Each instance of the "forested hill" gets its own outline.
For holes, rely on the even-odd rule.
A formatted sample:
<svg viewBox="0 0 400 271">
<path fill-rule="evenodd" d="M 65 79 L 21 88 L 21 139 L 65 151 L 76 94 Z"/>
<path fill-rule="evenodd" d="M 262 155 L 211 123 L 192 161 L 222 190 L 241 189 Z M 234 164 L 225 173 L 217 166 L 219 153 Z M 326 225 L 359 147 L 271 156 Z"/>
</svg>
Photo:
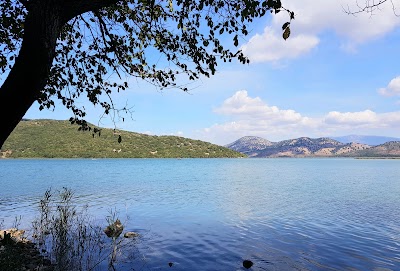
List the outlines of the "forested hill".
<svg viewBox="0 0 400 271">
<path fill-rule="evenodd" d="M 45 120 L 25 120 L 20 122 L 3 146 L 0 155 L 3 158 L 190 158 L 245 157 L 241 153 L 216 145 L 202 141 L 174 136 L 154 136 L 132 132 L 122 131 L 115 132 L 111 129 L 101 128 L 101 137 L 96 134 L 93 137 L 91 131 L 78 131 L 78 125 L 71 125 L 69 121 Z M 121 135 L 122 141 L 118 144 L 118 136 Z"/>
</svg>

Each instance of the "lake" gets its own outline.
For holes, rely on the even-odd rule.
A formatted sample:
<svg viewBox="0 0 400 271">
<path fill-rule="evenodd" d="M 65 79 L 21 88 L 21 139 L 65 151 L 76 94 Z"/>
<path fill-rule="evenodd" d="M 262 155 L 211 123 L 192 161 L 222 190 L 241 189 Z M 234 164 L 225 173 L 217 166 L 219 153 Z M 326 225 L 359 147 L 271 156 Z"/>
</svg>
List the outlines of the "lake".
<svg viewBox="0 0 400 271">
<path fill-rule="evenodd" d="M 28 228 L 38 209 L 38 202 L 47 188 L 58 189 L 69 187 L 75 192 L 78 204 L 88 204 L 90 213 L 106 226 L 105 218 L 112 210 L 116 211 L 128 230 L 139 232 L 143 236 L 138 247 L 140 257 L 121 266 L 122 270 L 243 270 L 242 261 L 247 258 L 254 262 L 253 270 L 364 270 L 379 271 L 400 270 L 400 160 L 324 159 L 290 159 L 53 159 L 0 160 L 0 220 L 6 228 L 11 225 L 16 216 L 22 216 L 20 228 Z M 175 263 L 171 269 L 168 262 Z"/>
</svg>

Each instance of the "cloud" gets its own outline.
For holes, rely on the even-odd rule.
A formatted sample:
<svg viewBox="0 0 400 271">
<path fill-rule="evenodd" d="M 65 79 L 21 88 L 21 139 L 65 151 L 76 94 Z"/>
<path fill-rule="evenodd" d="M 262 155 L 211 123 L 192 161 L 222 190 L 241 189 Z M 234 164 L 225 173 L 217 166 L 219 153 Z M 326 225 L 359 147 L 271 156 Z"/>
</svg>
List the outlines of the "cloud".
<svg viewBox="0 0 400 271">
<path fill-rule="evenodd" d="M 295 12 L 295 19 L 291 24 L 291 35 L 287 41 L 282 39 L 282 25 L 290 19 L 286 12 L 281 12 L 273 16 L 269 27 L 265 27 L 263 34 L 255 34 L 242 48 L 252 62 L 260 62 L 277 61 L 283 59 L 292 59 L 307 53 L 318 45 L 319 41 L 318 36 L 326 32 L 333 32 L 339 37 L 341 42 L 340 47 L 353 52 L 358 45 L 383 36 L 392 31 L 400 25 L 399 21 L 393 10 L 400 7 L 393 7 L 390 0 L 379 6 L 379 10 L 375 10 L 371 13 L 362 12 L 354 15 L 348 15 L 345 10 L 353 12 L 359 10 L 356 0 L 326 0 L 322 1 L 308 0 L 299 1 L 297 0 L 285 0 L 283 3 L 284 7 Z"/>
<path fill-rule="evenodd" d="M 400 76 L 398 76 L 391 80 L 386 88 L 380 88 L 378 91 L 378 93 L 384 96 L 395 96 L 400 95 Z"/>
<path fill-rule="evenodd" d="M 215 124 L 198 132 L 198 138 L 212 142 L 227 144 L 243 136 L 252 135 L 266 137 L 272 140 L 276 138 L 301 136 L 311 129 L 316 127 L 316 120 L 305 117 L 293 110 L 289 109 L 281 109 L 276 106 L 270 106 L 258 97 L 249 97 L 247 90 L 240 90 L 224 101 L 219 107 L 214 109 L 215 113 L 228 117 L 230 120 L 224 123 L 219 124 Z"/>
<path fill-rule="evenodd" d="M 155 133 L 151 131 L 148 130 L 146 131 L 139 132 L 145 134 L 149 135 L 153 136 L 151 135 L 155 135 Z"/>
<path fill-rule="evenodd" d="M 247 44 L 241 47 L 244 53 L 250 58 L 252 62 L 258 62 L 277 61 L 284 58 L 292 59 L 308 52 L 313 48 L 319 44 L 319 40 L 316 36 L 310 35 L 297 35 L 286 40 L 282 39 L 281 33 L 277 33 L 269 27 L 266 27 L 263 34 L 257 34 L 252 37 Z"/>
<path fill-rule="evenodd" d="M 325 118 L 325 123 L 330 124 L 334 124 L 355 125 L 361 125 L 375 123 L 378 121 L 378 117 L 376 113 L 370 110 L 364 110 L 366 111 L 356 112 L 349 112 L 343 113 L 335 111 L 329 112 Z"/>
<path fill-rule="evenodd" d="M 272 124 L 277 122 L 282 123 L 297 123 L 302 121 L 303 117 L 298 113 L 293 110 L 282 110 L 275 106 L 269 106 L 258 97 L 254 98 L 249 97 L 246 90 L 242 90 L 236 92 L 233 96 L 225 100 L 222 105 L 214 110 L 217 113 L 236 117 L 243 120 L 253 120 L 262 121 L 266 124 Z"/>
<path fill-rule="evenodd" d="M 345 37 L 349 42 L 361 43 L 381 36 L 391 31 L 400 24 L 399 20 L 394 13 L 392 4 L 388 1 L 380 5 L 379 9 L 371 13 L 362 12 L 354 15 L 349 15 L 344 11 L 349 11 L 353 12 L 359 10 L 358 4 L 362 5 L 363 1 L 359 2 L 352 0 L 327 0 L 323 1 L 305 0 L 301 1 L 293 0 L 286 0 L 284 3 L 285 7 L 295 12 L 296 16 L 292 24 L 293 32 L 300 33 L 317 34 L 327 30 L 332 30 L 339 35 Z M 287 20 L 287 14 L 279 12 L 278 16 L 274 16 L 272 24 L 275 26 L 279 26 Z"/>
<path fill-rule="evenodd" d="M 215 113 L 222 115 L 228 118 L 226 122 L 222 123 L 218 123 L 197 132 L 197 138 L 223 145 L 234 141 L 243 136 L 259 136 L 274 141 L 305 136 L 312 137 L 317 137 L 330 136 L 359 133 L 368 134 L 392 135 L 398 132 L 400 125 L 400 112 L 394 112 L 378 113 L 371 110 L 367 110 L 355 112 L 346 112 L 332 111 L 320 116 L 307 117 L 292 109 L 283 109 L 269 105 L 259 97 L 251 97 L 246 90 L 240 90 L 235 93 L 224 101 L 220 106 L 214 109 Z"/>
<path fill-rule="evenodd" d="M 396 112 L 392 112 L 384 113 L 378 115 L 378 120 L 380 127 L 392 127 L 397 129 L 400 128 L 400 111 Z M 377 127 L 379 127 L 378 125 Z"/>
</svg>

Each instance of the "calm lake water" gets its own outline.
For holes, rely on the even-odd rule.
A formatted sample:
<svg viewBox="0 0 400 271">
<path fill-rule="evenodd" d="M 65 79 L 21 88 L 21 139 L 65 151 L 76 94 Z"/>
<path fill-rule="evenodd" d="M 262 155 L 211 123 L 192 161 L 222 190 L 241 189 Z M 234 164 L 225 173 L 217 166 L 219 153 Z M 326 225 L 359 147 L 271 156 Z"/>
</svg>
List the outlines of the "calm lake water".
<svg viewBox="0 0 400 271">
<path fill-rule="evenodd" d="M 0 217 L 5 227 L 10 226 L 16 216 L 22 215 L 21 227 L 30 227 L 30 222 L 37 213 L 38 203 L 46 189 L 72 188 L 80 204 L 89 204 L 91 214 L 106 224 L 105 218 L 111 209 L 116 210 L 123 221 L 127 218 L 126 229 L 139 232 L 143 235 L 138 248 L 141 257 L 131 262 L 127 262 L 121 270 L 243 270 L 242 261 L 247 258 L 254 262 L 253 270 L 370 270 L 377 271 L 400 270 L 400 160 L 331 159 L 110 159 L 86 160 L 82 159 L 30 160 L 0 160 Z M 175 263 L 171 269 L 168 262 Z"/>
</svg>

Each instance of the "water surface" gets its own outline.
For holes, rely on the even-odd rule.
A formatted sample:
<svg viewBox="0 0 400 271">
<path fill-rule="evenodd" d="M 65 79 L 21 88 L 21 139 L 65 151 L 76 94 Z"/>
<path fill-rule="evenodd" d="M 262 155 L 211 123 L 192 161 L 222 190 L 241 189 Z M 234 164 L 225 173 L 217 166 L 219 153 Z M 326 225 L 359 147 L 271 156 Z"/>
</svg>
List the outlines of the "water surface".
<svg viewBox="0 0 400 271">
<path fill-rule="evenodd" d="M 253 270 L 368 270 L 378 271 L 400 270 L 400 160 L 328 159 L 96 159 L 64 159 L 0 160 L 0 218 L 6 226 L 10 225 L 16 216 L 22 215 L 21 227 L 29 227 L 29 223 L 37 213 L 37 204 L 46 189 L 73 188 L 79 204 L 89 204 L 90 212 L 102 222 L 113 208 L 126 223 L 126 229 L 140 232 L 143 237 L 139 245 L 139 257 L 120 266 L 120 270 L 169 270 L 168 262 L 173 262 L 174 270 L 243 270 L 242 259 L 251 259 L 254 263 Z"/>
</svg>

